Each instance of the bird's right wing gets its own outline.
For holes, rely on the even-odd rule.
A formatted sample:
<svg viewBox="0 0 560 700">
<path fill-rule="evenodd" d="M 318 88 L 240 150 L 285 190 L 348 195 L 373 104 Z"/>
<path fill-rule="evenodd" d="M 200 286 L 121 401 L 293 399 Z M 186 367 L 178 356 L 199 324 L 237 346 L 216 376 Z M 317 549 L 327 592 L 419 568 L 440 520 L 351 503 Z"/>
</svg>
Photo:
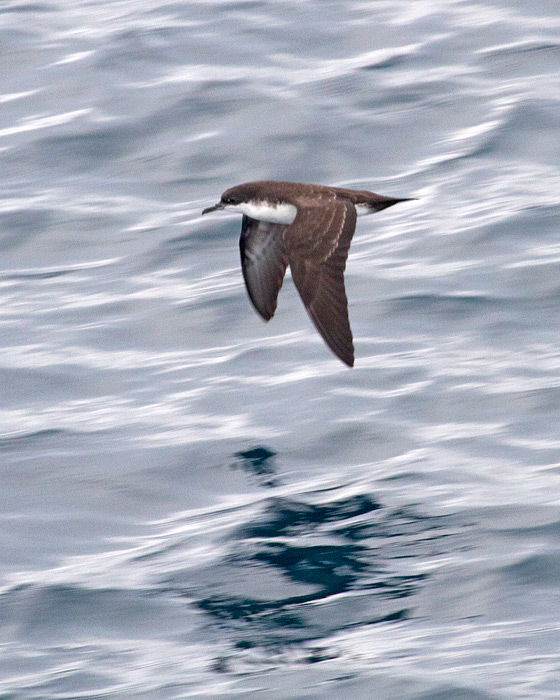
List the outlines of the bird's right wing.
<svg viewBox="0 0 560 700">
<path fill-rule="evenodd" d="M 283 234 L 288 225 L 260 221 L 244 215 L 240 240 L 240 250 L 243 275 L 250 299 L 258 313 L 267 321 L 271 319 L 276 309 L 278 294 L 282 286 L 288 261 L 285 253 L 284 246 Z"/>
<path fill-rule="evenodd" d="M 309 206 L 299 207 L 296 217 L 284 234 L 287 255 L 295 285 L 314 324 L 331 350 L 345 363 L 351 367 L 354 363 L 353 339 L 348 316 L 348 306 L 344 282 L 344 272 L 347 258 L 356 223 L 356 210 L 352 202 L 333 199 L 329 201 L 310 202 Z"/>
</svg>

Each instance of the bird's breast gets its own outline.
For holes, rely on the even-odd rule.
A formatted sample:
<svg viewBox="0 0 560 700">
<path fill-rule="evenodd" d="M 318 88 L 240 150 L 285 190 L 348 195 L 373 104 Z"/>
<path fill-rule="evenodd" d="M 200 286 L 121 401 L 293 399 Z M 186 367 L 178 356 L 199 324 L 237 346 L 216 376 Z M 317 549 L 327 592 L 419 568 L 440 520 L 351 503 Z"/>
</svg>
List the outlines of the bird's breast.
<svg viewBox="0 0 560 700">
<path fill-rule="evenodd" d="M 272 204 L 264 202 L 244 202 L 239 204 L 226 206 L 227 209 L 242 213 L 254 219 L 273 223 L 286 224 L 291 224 L 296 216 L 297 209 L 294 205 L 287 203 Z"/>
</svg>

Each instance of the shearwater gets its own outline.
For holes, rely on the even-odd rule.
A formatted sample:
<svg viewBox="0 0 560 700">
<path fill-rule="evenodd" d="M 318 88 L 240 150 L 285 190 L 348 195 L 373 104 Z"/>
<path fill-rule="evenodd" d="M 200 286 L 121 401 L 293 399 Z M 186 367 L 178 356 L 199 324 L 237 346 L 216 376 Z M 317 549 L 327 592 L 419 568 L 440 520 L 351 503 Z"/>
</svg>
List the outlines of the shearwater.
<svg viewBox="0 0 560 700">
<path fill-rule="evenodd" d="M 354 348 L 348 313 L 348 305 L 344 282 L 344 271 L 357 216 L 373 213 L 410 199 L 384 196 L 365 191 L 293 182 L 264 180 L 240 184 L 225 191 L 217 204 L 203 210 L 202 214 L 224 209 L 243 213 L 240 243 L 242 271 L 249 296 L 255 308 L 265 321 L 269 321 L 275 313 L 278 298 L 288 264 L 291 269 L 293 281 L 312 321 L 330 349 L 351 368 L 354 364 Z"/>
</svg>

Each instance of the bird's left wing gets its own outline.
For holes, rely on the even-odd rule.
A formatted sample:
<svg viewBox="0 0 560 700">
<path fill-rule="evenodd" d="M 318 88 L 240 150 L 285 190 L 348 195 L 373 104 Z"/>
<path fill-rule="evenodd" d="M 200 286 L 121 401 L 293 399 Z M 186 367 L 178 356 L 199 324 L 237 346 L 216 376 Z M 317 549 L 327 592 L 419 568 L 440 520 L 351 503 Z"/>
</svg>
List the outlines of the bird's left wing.
<svg viewBox="0 0 560 700">
<path fill-rule="evenodd" d="M 288 262 L 284 248 L 283 234 L 288 225 L 259 221 L 244 214 L 240 242 L 240 250 L 243 275 L 249 296 L 256 310 L 267 321 L 271 319 L 276 309 L 278 294 L 282 286 Z"/>
</svg>

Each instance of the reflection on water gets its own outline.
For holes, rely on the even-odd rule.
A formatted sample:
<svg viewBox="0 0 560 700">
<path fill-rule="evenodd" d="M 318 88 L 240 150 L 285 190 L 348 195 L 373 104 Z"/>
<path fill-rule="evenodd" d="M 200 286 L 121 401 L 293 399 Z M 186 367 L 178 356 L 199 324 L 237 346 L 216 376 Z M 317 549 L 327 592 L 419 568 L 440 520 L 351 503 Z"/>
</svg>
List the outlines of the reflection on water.
<svg viewBox="0 0 560 700">
<path fill-rule="evenodd" d="M 268 499 L 257 516 L 232 533 L 225 554 L 211 566 L 206 579 L 214 582 L 196 604 L 203 610 L 235 630 L 233 638 L 241 639 L 241 645 L 290 643 L 321 638 L 353 626 L 407 619 L 414 609 L 413 596 L 429 577 L 421 562 L 449 553 L 456 527 L 450 517 L 423 517 L 412 509 L 387 510 L 368 495 L 355 496 L 324 502 L 303 501 L 282 497 Z M 189 590 L 188 597 L 193 599 L 193 591 Z"/>
<path fill-rule="evenodd" d="M 274 465 L 274 458 L 276 453 L 262 446 L 250 448 L 246 450 L 238 452 L 234 455 L 239 460 L 232 466 L 236 467 L 238 463 L 248 473 L 252 474 L 256 477 L 259 484 L 264 487 L 272 488 L 280 484 L 276 477 L 276 471 Z"/>
</svg>

